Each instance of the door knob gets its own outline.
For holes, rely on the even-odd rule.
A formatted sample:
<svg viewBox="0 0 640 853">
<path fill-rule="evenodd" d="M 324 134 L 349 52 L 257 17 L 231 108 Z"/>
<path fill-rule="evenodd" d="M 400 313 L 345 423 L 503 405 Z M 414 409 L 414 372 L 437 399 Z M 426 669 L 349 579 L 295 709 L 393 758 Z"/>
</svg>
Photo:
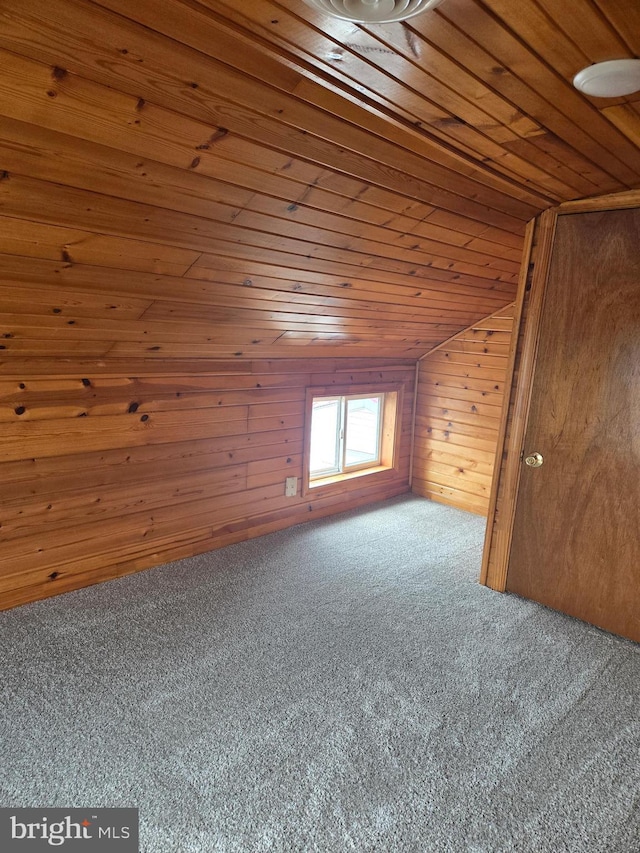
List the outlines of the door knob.
<svg viewBox="0 0 640 853">
<path fill-rule="evenodd" d="M 525 457 L 525 464 L 530 467 L 537 468 L 541 467 L 543 463 L 543 457 L 539 452 L 535 452 Z"/>
</svg>

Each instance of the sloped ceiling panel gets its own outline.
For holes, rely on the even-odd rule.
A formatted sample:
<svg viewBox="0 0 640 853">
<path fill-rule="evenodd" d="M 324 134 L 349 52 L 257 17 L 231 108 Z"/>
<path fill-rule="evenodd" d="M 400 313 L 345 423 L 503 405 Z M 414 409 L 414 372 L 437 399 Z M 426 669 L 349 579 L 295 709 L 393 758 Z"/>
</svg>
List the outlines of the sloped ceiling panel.
<svg viewBox="0 0 640 853">
<path fill-rule="evenodd" d="M 411 360 L 514 299 L 525 223 L 539 211 L 566 200 L 615 192 L 640 186 L 640 95 L 619 99 L 589 99 L 571 88 L 572 75 L 593 61 L 640 54 L 640 8 L 634 0 L 484 0 L 452 0 L 406 23 L 363 27 L 327 17 L 298 0 L 135 0 L 55 0 L 11 0 L 0 5 L 0 305 L 3 339 L 0 368 L 6 373 L 17 358 L 39 370 L 44 360 L 206 360 L 232 357 L 379 356 Z"/>
</svg>

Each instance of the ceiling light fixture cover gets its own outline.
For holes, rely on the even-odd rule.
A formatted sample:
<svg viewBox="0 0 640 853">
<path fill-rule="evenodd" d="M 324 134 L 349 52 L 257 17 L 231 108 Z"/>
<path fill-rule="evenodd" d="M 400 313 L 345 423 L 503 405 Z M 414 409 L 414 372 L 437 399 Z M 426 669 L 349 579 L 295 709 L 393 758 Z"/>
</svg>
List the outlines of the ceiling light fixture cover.
<svg viewBox="0 0 640 853">
<path fill-rule="evenodd" d="M 620 97 L 631 94 L 640 90 L 640 59 L 618 59 L 594 64 L 580 71 L 573 79 L 573 84 L 577 89 L 585 94 L 596 97 Z"/>
<path fill-rule="evenodd" d="M 445 0 L 304 0 L 308 5 L 337 18 L 357 23 L 375 24 L 402 21 L 440 5 Z"/>
</svg>

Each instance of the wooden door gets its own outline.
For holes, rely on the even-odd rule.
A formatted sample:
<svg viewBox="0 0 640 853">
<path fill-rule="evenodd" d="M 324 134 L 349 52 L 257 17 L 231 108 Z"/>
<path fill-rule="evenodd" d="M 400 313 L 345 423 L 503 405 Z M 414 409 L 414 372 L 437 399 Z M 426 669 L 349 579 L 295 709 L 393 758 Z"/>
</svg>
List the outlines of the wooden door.
<svg viewBox="0 0 640 853">
<path fill-rule="evenodd" d="M 640 642 L 640 209 L 559 215 L 543 309 L 538 353 L 524 447 L 525 456 L 538 451 L 543 457 L 543 466 L 533 469 L 522 463 L 506 589 Z"/>
</svg>

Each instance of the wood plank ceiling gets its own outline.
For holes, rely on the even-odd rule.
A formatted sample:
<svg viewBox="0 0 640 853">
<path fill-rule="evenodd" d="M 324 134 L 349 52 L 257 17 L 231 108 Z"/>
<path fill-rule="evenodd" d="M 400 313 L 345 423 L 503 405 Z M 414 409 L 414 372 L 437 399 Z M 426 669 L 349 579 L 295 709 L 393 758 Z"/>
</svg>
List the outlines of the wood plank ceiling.
<svg viewBox="0 0 640 853">
<path fill-rule="evenodd" d="M 236 357 L 371 356 L 412 359 L 513 300 L 525 223 L 538 212 L 561 201 L 640 187 L 640 97 L 590 100 L 575 91 L 569 81 L 579 69 L 597 60 L 640 55 L 640 4 L 635 0 L 453 0 L 406 23 L 363 27 L 332 19 L 295 0 L 1 0 L 0 5 L 0 300 L 3 373 L 41 371 L 46 363 L 127 364 Z"/>
</svg>

